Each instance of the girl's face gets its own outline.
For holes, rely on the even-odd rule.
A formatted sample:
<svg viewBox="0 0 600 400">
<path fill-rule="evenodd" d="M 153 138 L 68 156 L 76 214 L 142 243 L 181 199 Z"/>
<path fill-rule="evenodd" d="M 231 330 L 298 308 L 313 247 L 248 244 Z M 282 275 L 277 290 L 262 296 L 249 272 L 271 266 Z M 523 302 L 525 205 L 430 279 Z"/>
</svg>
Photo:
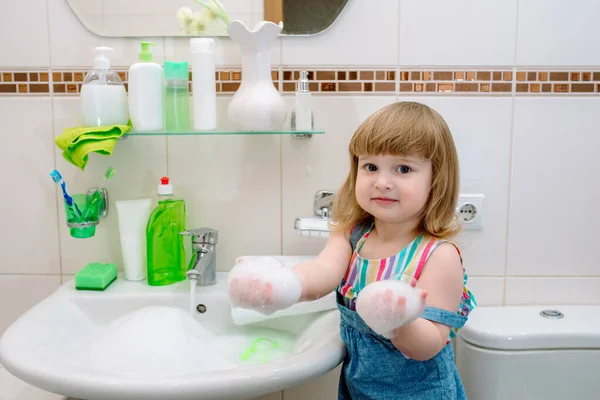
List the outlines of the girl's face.
<svg viewBox="0 0 600 400">
<path fill-rule="evenodd" d="M 422 211 L 426 204 L 430 194 L 432 178 L 432 168 L 431 161 L 423 159 L 419 157 L 390 155 L 371 156 L 359 157 L 355 191 L 357 201 L 360 206 L 377 220 L 384 222 L 395 223 L 412 222 L 420 217 Z"/>
</svg>

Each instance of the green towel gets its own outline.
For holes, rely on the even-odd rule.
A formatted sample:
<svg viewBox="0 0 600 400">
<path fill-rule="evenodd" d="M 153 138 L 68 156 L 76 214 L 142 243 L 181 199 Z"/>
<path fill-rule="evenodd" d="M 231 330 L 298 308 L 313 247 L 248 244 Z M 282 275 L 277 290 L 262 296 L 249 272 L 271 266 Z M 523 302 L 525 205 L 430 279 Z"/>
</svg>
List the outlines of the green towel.
<svg viewBox="0 0 600 400">
<path fill-rule="evenodd" d="M 79 168 L 83 171 L 88 161 L 88 154 L 91 152 L 96 152 L 103 155 L 111 155 L 118 139 L 132 128 L 129 121 L 127 125 L 120 125 L 93 127 L 76 127 L 64 129 L 64 133 L 54 138 L 55 142 L 62 151 L 63 157 L 68 161 Z"/>
</svg>

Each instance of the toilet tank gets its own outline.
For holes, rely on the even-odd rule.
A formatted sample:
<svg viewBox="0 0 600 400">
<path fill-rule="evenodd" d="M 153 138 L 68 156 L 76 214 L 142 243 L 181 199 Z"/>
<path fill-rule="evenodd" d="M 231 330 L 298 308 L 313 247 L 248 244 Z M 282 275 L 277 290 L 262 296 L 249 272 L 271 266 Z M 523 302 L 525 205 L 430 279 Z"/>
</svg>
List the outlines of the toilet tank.
<svg viewBox="0 0 600 400">
<path fill-rule="evenodd" d="M 466 325 L 460 330 L 456 340 L 456 363 L 469 400 L 559 400 L 570 399 L 585 400 L 600 399 L 600 306 L 507 306 L 503 307 L 479 307 L 472 312 Z"/>
</svg>

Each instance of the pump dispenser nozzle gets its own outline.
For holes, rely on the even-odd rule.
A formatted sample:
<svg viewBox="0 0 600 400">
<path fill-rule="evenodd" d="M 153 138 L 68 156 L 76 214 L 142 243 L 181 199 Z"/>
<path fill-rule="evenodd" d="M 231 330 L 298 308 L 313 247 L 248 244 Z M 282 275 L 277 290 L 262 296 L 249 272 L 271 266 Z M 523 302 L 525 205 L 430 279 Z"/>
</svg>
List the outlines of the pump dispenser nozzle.
<svg viewBox="0 0 600 400">
<path fill-rule="evenodd" d="M 139 53 L 139 61 L 151 62 L 152 60 L 152 54 L 150 50 L 149 51 L 149 46 L 156 46 L 156 44 L 152 42 L 142 41 L 141 42 L 141 50 Z"/>
<path fill-rule="evenodd" d="M 306 71 L 301 71 L 300 74 L 300 78 L 297 82 L 297 92 L 300 92 L 305 93 L 309 92 L 309 87 L 308 72 Z"/>
<path fill-rule="evenodd" d="M 108 53 L 114 52 L 113 48 L 101 46 L 95 48 L 96 55 L 94 61 L 94 69 L 99 70 L 106 70 L 110 69 L 110 61 L 108 57 Z"/>
</svg>

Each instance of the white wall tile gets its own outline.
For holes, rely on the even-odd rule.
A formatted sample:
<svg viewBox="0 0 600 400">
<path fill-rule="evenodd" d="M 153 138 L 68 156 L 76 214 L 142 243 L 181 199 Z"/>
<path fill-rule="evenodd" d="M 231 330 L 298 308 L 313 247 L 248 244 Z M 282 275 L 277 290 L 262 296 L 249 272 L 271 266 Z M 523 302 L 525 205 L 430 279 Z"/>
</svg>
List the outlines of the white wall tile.
<svg viewBox="0 0 600 400">
<path fill-rule="evenodd" d="M 152 47 L 154 62 L 163 63 L 164 42 L 162 38 L 122 38 L 98 36 L 83 25 L 65 0 L 49 0 L 50 32 L 50 54 L 52 67 L 81 67 L 92 68 L 94 57 L 94 48 L 98 46 L 109 46 L 115 50 L 111 58 L 111 66 L 127 67 L 138 60 L 138 54 L 141 48 L 140 41 L 145 40 L 157 43 L 157 47 Z"/>
<path fill-rule="evenodd" d="M 214 57 L 216 67 L 238 67 L 242 65 L 242 53 L 239 45 L 229 37 L 215 37 L 215 50 Z M 167 37 L 165 40 L 165 60 L 170 61 L 190 61 L 191 57 L 190 50 L 190 38 L 186 37 Z M 281 61 L 281 39 L 277 39 L 270 49 L 270 53 L 271 67 L 274 68 L 278 67 Z"/>
<path fill-rule="evenodd" d="M 597 243 L 597 223 L 600 219 L 600 187 L 598 183 L 598 150 L 600 146 L 600 137 L 597 133 L 597 117 L 600 106 L 600 98 L 517 98 L 515 104 L 514 147 L 508 244 L 507 272 L 508 276 L 539 275 L 598 275 L 598 263 L 595 247 Z"/>
<path fill-rule="evenodd" d="M 2 304 L 0 315 L 0 335 L 15 321 L 25 312 L 52 293 L 60 286 L 60 275 L 0 275 L 0 304 Z"/>
<path fill-rule="evenodd" d="M 74 274 L 64 273 L 62 274 L 61 275 L 61 285 L 68 282 L 72 280 L 74 280 Z"/>
<path fill-rule="evenodd" d="M 307 399 L 330 400 L 334 400 L 338 399 L 338 388 L 341 366 L 339 366 L 327 373 L 306 383 L 284 391 L 284 400 L 303 400 Z"/>
<path fill-rule="evenodd" d="M 210 227 L 219 230 L 219 239 L 217 247 L 217 269 L 227 271 L 233 266 L 236 257 L 246 255 L 280 254 L 281 201 L 280 188 L 281 177 L 280 146 L 280 137 L 276 135 L 241 135 L 219 136 L 208 135 L 180 137 L 172 136 L 168 138 L 168 164 L 175 194 L 186 200 L 187 208 L 187 227 L 191 229 L 203 227 Z M 230 97 L 219 97 L 217 103 L 219 120 L 218 126 L 227 128 L 226 113 Z"/>
<path fill-rule="evenodd" d="M 503 277 L 477 277 L 469 276 L 468 282 L 467 284 L 469 289 L 473 294 L 477 302 L 478 306 L 500 306 L 504 304 L 505 280 Z"/>
<path fill-rule="evenodd" d="M 2 52 L 0 59 L 0 67 L 49 67 L 49 45 L 48 34 L 47 3 L 34 0 L 24 0 L 16 2 L 4 3 L 0 19 L 0 48 Z"/>
<path fill-rule="evenodd" d="M 331 190 L 336 192 L 342 184 L 349 170 L 348 151 L 348 144 L 352 136 L 364 119 L 377 110 L 395 101 L 395 97 L 390 96 L 372 97 L 365 96 L 345 97 L 324 97 L 314 96 L 313 101 L 315 117 L 315 128 L 325 130 L 325 135 L 315 135 L 311 138 L 301 140 L 286 136 L 282 138 L 283 148 L 282 152 L 283 170 L 282 188 L 283 200 L 283 216 L 282 225 L 284 254 L 290 255 L 297 254 L 317 254 L 323 247 L 326 240 L 322 238 L 299 237 L 294 230 L 295 217 L 313 217 L 313 200 L 317 190 Z M 294 96 L 285 96 L 289 111 L 294 108 Z"/>
<path fill-rule="evenodd" d="M 400 19 L 400 65 L 510 65 L 514 64 L 517 9 L 517 0 L 488 1 L 466 0 L 449 1 L 439 0 L 422 1 L 418 0 L 401 0 Z"/>
<path fill-rule="evenodd" d="M 566 3 L 561 0 L 528 0 L 519 2 L 519 16 L 517 50 L 516 64 L 537 66 L 541 65 L 562 66 L 596 66 L 600 64 L 600 53 L 596 51 L 597 39 L 600 34 L 600 26 L 597 22 L 600 17 L 600 2 L 585 0 L 573 0 Z"/>
<path fill-rule="evenodd" d="M 552 304 L 600 304 L 600 278 L 593 278 L 589 277 L 581 278 L 576 277 L 546 278 L 541 277 L 529 278 L 506 277 L 506 305 Z"/>
<path fill-rule="evenodd" d="M 255 16 L 260 20 L 264 20 L 264 0 L 252 0 L 253 4 L 252 11 Z"/>
<path fill-rule="evenodd" d="M 378 0 L 376 6 L 370 1 L 349 1 L 340 14 L 330 27 L 323 32 L 312 36 L 287 36 L 283 38 L 282 63 L 286 65 L 296 66 L 309 65 L 357 65 L 395 66 L 398 61 L 398 22 L 399 0 Z"/>
<path fill-rule="evenodd" d="M 459 157 L 461 186 L 460 193 L 481 193 L 485 195 L 484 206 L 484 227 L 480 230 L 464 230 L 456 241 L 462 251 L 465 268 L 470 276 L 498 276 L 504 274 L 506 240 L 510 152 L 511 112 L 512 102 L 511 98 L 443 97 L 412 97 L 399 100 L 412 100 L 424 103 L 438 111 L 446 121 L 453 135 Z"/>
<path fill-rule="evenodd" d="M 76 239 L 71 237 L 65 222 L 64 207 L 60 198 L 59 223 L 61 242 L 62 273 L 75 273 L 90 262 L 107 262 L 116 263 L 122 269 L 117 213 L 115 201 L 148 198 L 156 201 L 156 188 L 161 177 L 167 173 L 166 158 L 166 140 L 164 136 L 158 137 L 132 137 L 118 141 L 111 156 L 103 156 L 96 153 L 90 154 L 88 163 L 84 172 L 64 159 L 61 150 L 55 146 L 57 168 L 67 183 L 70 193 L 85 193 L 89 188 L 97 187 L 108 166 L 112 166 L 116 172 L 114 176 L 105 186 L 109 193 L 109 216 L 105 219 L 101 219 L 94 237 L 87 239 Z M 54 123 L 55 135 L 61 135 L 66 128 L 80 125 L 79 98 L 58 98 L 54 100 Z"/>
<path fill-rule="evenodd" d="M 2 232 L 0 244 L 0 273 L 53 273 L 58 274 L 60 270 L 59 260 L 57 226 L 57 189 L 49 175 L 54 168 L 51 102 L 50 98 L 22 98 L 6 97 L 0 99 L 0 131 L 4 135 L 5 144 L 0 147 L 0 167 L 4 170 L 3 183 L 8 192 L 0 198 L 0 208 L 2 212 Z"/>
</svg>

